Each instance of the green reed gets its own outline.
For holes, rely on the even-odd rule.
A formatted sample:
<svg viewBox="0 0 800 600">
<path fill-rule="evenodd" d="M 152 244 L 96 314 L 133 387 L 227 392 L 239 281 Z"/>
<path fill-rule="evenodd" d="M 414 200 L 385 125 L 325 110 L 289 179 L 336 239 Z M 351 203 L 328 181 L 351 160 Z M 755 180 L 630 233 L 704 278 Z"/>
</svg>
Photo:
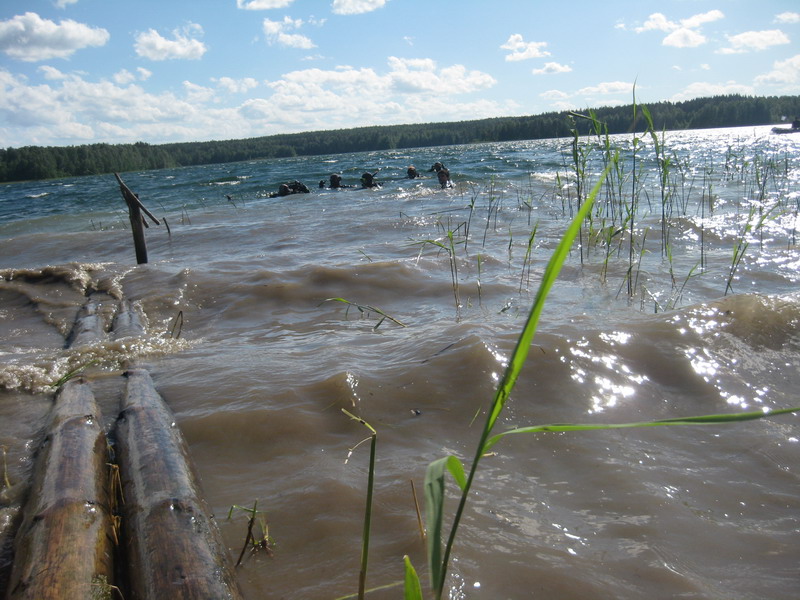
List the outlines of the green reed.
<svg viewBox="0 0 800 600">
<path fill-rule="evenodd" d="M 529 236 L 524 259 L 523 260 L 523 266 L 520 278 L 519 292 L 522 292 L 524 281 L 530 282 L 531 255 L 539 223 L 537 222 L 532 229 Z"/>
<path fill-rule="evenodd" d="M 458 274 L 458 264 L 456 252 L 455 230 L 448 229 L 446 233 L 446 241 L 442 241 L 437 239 L 428 239 L 416 242 L 420 247 L 420 257 L 426 245 L 431 245 L 438 248 L 447 254 L 450 269 L 452 290 L 454 297 L 456 312 L 456 318 L 460 321 L 461 309 L 461 304 Z"/>
<path fill-rule="evenodd" d="M 241 550 L 235 565 L 237 568 L 241 565 L 246 552 L 249 549 L 252 554 L 262 550 L 266 552 L 268 556 L 272 556 L 275 543 L 274 539 L 269 535 L 269 528 L 265 513 L 258 510 L 258 501 L 255 500 L 252 509 L 236 505 L 231 506 L 227 516 L 227 520 L 231 520 L 234 511 L 238 510 L 249 514 L 247 529 L 245 539 Z M 256 537 L 254 529 L 257 522 L 261 531 L 260 537 Z"/>
<path fill-rule="evenodd" d="M 56 381 L 49 385 L 54 388 L 59 388 L 72 379 L 79 376 L 88 368 L 101 362 L 99 358 L 94 358 L 84 363 L 80 364 L 63 375 Z"/>
<path fill-rule="evenodd" d="M 377 330 L 386 319 L 402 327 L 407 327 L 404 323 L 388 314 L 382 310 L 373 306 L 356 303 L 340 297 L 326 298 L 320 305 L 326 302 L 339 302 L 348 305 L 344 315 L 347 316 L 351 307 L 356 308 L 362 316 L 367 317 L 374 313 L 380 316 L 378 323 L 373 328 L 373 330 Z"/>
<path fill-rule="evenodd" d="M 671 203 L 672 193 L 670 176 L 671 158 L 667 156 L 664 144 L 665 132 L 662 131 L 660 140 L 656 132 L 652 117 L 646 106 L 642 106 L 641 109 L 647 123 L 647 132 L 650 136 L 654 146 L 655 157 L 658 167 L 661 214 L 661 248 L 662 256 L 669 253 L 671 265 L 671 254 L 669 249 L 670 231 L 668 220 L 671 215 L 672 209 Z"/>
<path fill-rule="evenodd" d="M 634 93 L 633 112 L 634 123 L 641 117 L 645 125 L 643 133 L 633 133 L 628 152 L 624 156 L 610 141 L 606 125 L 598 120 L 591 110 L 588 115 L 570 112 L 572 125 L 569 146 L 562 155 L 564 175 L 557 174 L 557 197 L 562 198 L 562 212 L 573 214 L 572 199 L 580 209 L 591 160 L 602 163 L 605 175 L 603 195 L 596 202 L 597 208 L 587 216 L 588 240 L 587 253 L 602 247 L 603 254 L 599 273 L 602 282 L 607 284 L 612 257 L 621 253 L 623 242 L 627 248 L 627 269 L 624 273 L 621 289 L 626 289 L 628 298 L 632 299 L 638 294 L 656 299 L 665 293 L 658 291 L 659 283 L 643 262 L 648 250 L 646 245 L 648 229 L 640 226 L 647 219 L 658 216 L 654 229 L 660 228 L 660 253 L 670 288 L 668 299 L 656 303 L 656 310 L 675 307 L 694 278 L 708 271 L 708 254 L 707 217 L 715 215 L 717 199 L 713 181 L 721 177 L 724 187 L 743 187 L 744 195 L 732 193 L 732 198 L 721 203 L 737 209 L 737 216 L 744 216 L 746 224 L 734 240 L 733 256 L 726 274 L 726 293 L 731 292 L 733 280 L 754 240 L 758 240 L 760 250 L 766 243 L 766 223 L 773 218 L 800 212 L 798 200 L 787 206 L 791 193 L 789 161 L 786 155 L 777 159 L 766 152 L 751 152 L 745 143 L 729 145 L 725 154 L 722 174 L 715 173 L 713 160 L 699 169 L 692 168 L 689 157 L 681 158 L 667 146 L 666 131 L 658 131 L 648 107 L 637 103 Z M 687 214 L 696 195 L 699 217 L 699 260 L 689 261 L 685 244 L 676 247 L 676 231 Z M 589 134 L 582 141 L 574 124 L 576 120 L 589 121 Z M 677 264 L 693 264 L 687 273 L 677 272 Z M 582 265 L 585 258 L 581 231 L 579 235 Z M 796 242 L 794 226 L 789 236 L 789 247 Z M 655 175 L 656 185 L 646 186 L 650 173 Z M 757 207 L 754 215 L 748 215 L 752 203 Z M 748 212 L 740 213 L 745 205 Z"/>
<path fill-rule="evenodd" d="M 584 199 L 584 188 L 586 183 L 587 171 L 587 166 L 589 153 L 586 147 L 580 143 L 580 137 L 578 131 L 577 126 L 573 126 L 570 130 L 572 137 L 571 143 L 572 167 L 574 176 L 576 196 L 576 207 L 578 212 L 580 212 Z M 583 229 L 579 227 L 578 234 L 579 239 L 580 261 L 583 265 L 584 257 Z M 588 212 L 587 218 L 591 217 L 591 212 Z"/>
<path fill-rule="evenodd" d="M 587 227 L 589 244 L 581 258 L 591 259 L 591 248 L 602 247 L 601 279 L 606 282 L 612 257 L 622 257 L 627 249 L 627 267 L 618 294 L 627 286 L 629 299 L 639 294 L 642 308 L 651 301 L 656 312 L 677 308 L 690 282 L 706 269 L 705 218 L 717 211 L 718 198 L 713 188 L 714 165 L 704 165 L 699 193 L 700 239 L 700 259 L 684 276 L 675 271 L 672 215 L 677 211 L 685 215 L 695 182 L 687 162 L 681 162 L 667 148 L 664 132 L 657 134 L 647 111 L 634 103 L 634 119 L 641 110 L 648 126 L 643 135 L 634 132 L 626 162 L 620 149 L 611 145 L 604 126 L 591 114 L 587 117 L 592 123 L 592 141 L 573 140 L 568 149 L 572 163 L 564 162 L 566 175 L 557 172 L 553 197 L 561 200 L 562 215 L 569 213 L 571 221 L 546 266 L 526 320 L 488 410 L 485 423 L 469 468 L 456 456 L 443 457 L 428 464 L 424 484 L 427 556 L 431 599 L 440 600 L 443 596 L 453 550 L 480 462 L 494 446 L 507 436 L 523 433 L 572 432 L 605 429 L 723 424 L 797 412 L 800 408 L 687 417 L 641 422 L 609 424 L 551 424 L 526 426 L 498 433 L 494 430 L 528 355 L 547 297 L 575 241 L 581 239 Z M 760 159 L 751 159 L 731 146 L 726 156 L 723 176 L 747 185 L 755 181 L 750 211 L 737 237 L 728 277 L 727 293 L 747 251 L 752 236 L 779 208 L 780 200 L 768 207 L 769 181 L 775 189 L 784 185 L 775 179 L 776 169 Z M 493 179 L 487 190 L 474 193 L 468 204 L 469 218 L 456 227 L 438 222 L 444 234 L 439 238 L 419 241 L 420 253 L 430 245 L 447 254 L 457 314 L 460 319 L 460 299 L 458 289 L 458 246 L 462 244 L 466 255 L 471 222 L 483 192 L 488 200 L 482 246 L 487 247 L 490 231 L 499 232 L 498 219 L 503 207 Z M 662 259 L 668 265 L 669 291 L 667 296 L 643 267 L 649 229 L 641 226 L 644 210 L 659 215 L 662 243 Z M 369 437 L 372 445 L 359 578 L 359 598 L 366 592 L 365 587 L 375 463 L 374 436 Z M 403 557 L 405 600 L 423 600 L 425 596 L 419 577 L 408 556 Z M 648 157 L 643 150 L 648 139 L 652 141 L 659 202 L 651 207 L 645 186 Z M 530 279 L 538 222 L 528 233 L 520 278 L 520 294 L 526 275 Z M 448 528 L 445 502 L 448 473 L 458 487 L 458 502 Z M 603 171 L 591 185 L 591 153 L 600 149 Z M 477 256 L 478 292 L 480 299 L 485 266 L 482 253 Z M 517 202 L 516 210 L 527 210 L 529 228 L 533 202 Z M 515 236 L 509 224 L 509 261 Z M 365 311 L 378 310 L 334 298 Z M 800 213 L 800 200 L 794 199 L 793 213 Z"/>
<path fill-rule="evenodd" d="M 363 600 L 366 593 L 366 581 L 368 565 L 369 547 L 374 489 L 375 462 L 377 439 L 377 431 L 367 422 L 342 408 L 342 412 L 365 427 L 371 432 L 369 437 L 367 438 L 370 442 L 370 455 L 369 459 L 367 493 L 363 528 L 362 529 L 362 543 L 361 564 L 359 574 L 358 599 Z M 360 443 L 351 449 L 348 455 L 348 460 L 352 453 Z"/>
<path fill-rule="evenodd" d="M 479 194 L 473 191 L 473 193 L 470 199 L 469 208 L 469 215 L 467 219 L 465 227 L 464 240 L 464 248 L 466 253 L 469 239 L 470 228 L 474 214 L 476 204 Z"/>
<path fill-rule="evenodd" d="M 425 507 L 427 526 L 428 563 L 433 600 L 442 600 L 453 547 L 480 461 L 502 439 L 510 435 L 525 433 L 562 432 L 667 426 L 709 425 L 745 421 L 800 411 L 800 407 L 776 410 L 766 413 L 762 411 L 684 417 L 651 421 L 614 424 L 551 424 L 522 427 L 495 434 L 493 430 L 512 392 L 529 352 L 546 299 L 596 197 L 607 173 L 604 173 L 572 221 L 548 263 L 528 317 L 497 388 L 468 472 L 459 458 L 452 455 L 437 459 L 428 465 L 425 478 Z M 444 527 L 445 480 L 449 472 L 460 491 L 460 498 L 448 535 Z M 404 556 L 404 600 L 424 600 L 418 576 L 409 558 Z"/>
<path fill-rule="evenodd" d="M 481 279 L 483 260 L 483 256 L 479 253 L 476 258 L 477 266 L 477 289 L 478 293 L 479 305 L 482 305 L 482 286 Z"/>
<path fill-rule="evenodd" d="M 732 259 L 729 268 L 724 295 L 733 291 L 732 283 L 745 255 L 746 252 L 750 245 L 750 237 L 753 231 L 760 233 L 763 229 L 765 223 L 777 207 L 775 204 L 765 212 L 761 202 L 753 202 L 750 207 L 746 218 L 734 243 Z"/>
</svg>

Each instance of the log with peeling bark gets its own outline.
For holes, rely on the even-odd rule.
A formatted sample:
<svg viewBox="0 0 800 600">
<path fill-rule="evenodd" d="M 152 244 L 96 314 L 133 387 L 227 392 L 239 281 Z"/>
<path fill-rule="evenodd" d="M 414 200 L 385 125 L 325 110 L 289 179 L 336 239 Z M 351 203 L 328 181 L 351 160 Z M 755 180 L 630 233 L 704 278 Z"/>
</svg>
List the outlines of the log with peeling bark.
<svg viewBox="0 0 800 600">
<path fill-rule="evenodd" d="M 37 454 L 33 481 L 29 497 L 23 510 L 24 518 L 15 538 L 15 557 L 7 594 L 9 600 L 58 600 L 68 598 L 108 598 L 113 578 L 114 527 L 111 512 L 108 478 L 108 446 L 90 384 L 77 378 L 64 384 L 57 395 L 46 434 Z"/>
<path fill-rule="evenodd" d="M 186 444 L 174 421 L 174 416 L 155 389 L 149 373 L 142 369 L 128 370 L 128 386 L 117 428 L 117 448 L 125 502 L 123 516 L 128 558 L 131 597 L 138 600 L 167 598 L 179 600 L 240 599 L 241 595 L 234 579 L 229 557 L 218 528 L 199 490 L 198 480 L 193 469 Z"/>
</svg>

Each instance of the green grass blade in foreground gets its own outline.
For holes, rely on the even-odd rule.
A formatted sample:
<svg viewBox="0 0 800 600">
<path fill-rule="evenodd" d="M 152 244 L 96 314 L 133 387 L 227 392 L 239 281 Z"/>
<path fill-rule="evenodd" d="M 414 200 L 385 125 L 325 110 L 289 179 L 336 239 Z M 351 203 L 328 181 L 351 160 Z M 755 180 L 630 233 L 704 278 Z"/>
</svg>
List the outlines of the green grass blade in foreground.
<svg viewBox="0 0 800 600">
<path fill-rule="evenodd" d="M 359 574 L 359 587 L 358 596 L 359 600 L 363 600 L 366 593 L 366 580 L 368 564 L 370 534 L 371 528 L 372 509 L 374 490 L 374 480 L 377 432 L 371 425 L 361 418 L 354 415 L 345 409 L 341 409 L 344 414 L 357 421 L 369 429 L 371 433 L 370 440 L 370 451 L 368 475 L 367 498 L 366 498 L 364 522 L 362 533 L 362 545 L 361 568 Z"/>
<path fill-rule="evenodd" d="M 466 482 L 460 485 L 462 492 L 450 532 L 442 555 L 441 546 L 444 494 L 444 469 L 451 456 L 430 463 L 426 477 L 425 498 L 429 540 L 428 544 L 431 579 L 435 599 L 439 600 L 442 596 L 451 552 L 460 521 L 478 464 L 485 451 L 484 447 L 499 416 L 514 386 L 526 359 L 547 297 L 578 234 L 610 169 L 610 165 L 604 171 L 570 224 L 547 265 L 527 320 L 496 391 Z"/>
<path fill-rule="evenodd" d="M 441 570 L 443 566 L 442 557 L 442 532 L 444 505 L 445 476 L 448 465 L 454 459 L 460 463 L 456 457 L 448 456 L 431 462 L 426 471 L 424 487 L 425 510 L 427 526 L 427 547 L 429 568 L 432 588 L 436 589 L 439 582 L 443 577 Z"/>
<path fill-rule="evenodd" d="M 496 435 L 489 439 L 485 446 L 485 451 L 489 451 L 495 444 L 508 435 L 526 433 L 602 430 L 684 425 L 707 425 L 739 422 L 760 419 L 784 414 L 800 412 L 800 407 L 765 411 L 756 411 L 683 417 L 641 422 L 635 422 L 611 424 L 549 424 L 517 428 Z"/>
<path fill-rule="evenodd" d="M 594 201 L 609 170 L 608 166 L 595 185 L 585 202 L 572 221 L 555 251 L 551 257 L 543 274 L 542 279 L 527 320 L 516 345 L 495 395 L 492 406 L 485 428 L 486 433 L 490 432 L 494 425 L 514 386 L 528 355 L 546 299 L 560 271 L 573 243 L 579 232 L 585 218 L 589 214 Z"/>
<path fill-rule="evenodd" d="M 423 600 L 423 597 L 420 582 L 417 574 L 407 554 L 404 558 L 405 575 L 404 578 L 404 600 Z"/>
</svg>

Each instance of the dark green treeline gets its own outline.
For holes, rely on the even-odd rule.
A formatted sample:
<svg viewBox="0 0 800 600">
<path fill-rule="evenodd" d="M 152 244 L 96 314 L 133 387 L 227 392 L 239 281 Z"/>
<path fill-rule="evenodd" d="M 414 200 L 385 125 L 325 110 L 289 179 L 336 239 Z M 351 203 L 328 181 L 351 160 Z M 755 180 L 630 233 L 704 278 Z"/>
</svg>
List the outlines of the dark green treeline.
<svg viewBox="0 0 800 600">
<path fill-rule="evenodd" d="M 130 144 L 97 144 L 63 147 L 29 147 L 0 149 L 0 182 L 42 179 L 262 159 L 474 143 L 563 137 L 571 135 L 571 129 L 577 127 L 581 134 L 588 133 L 589 121 L 572 119 L 568 112 L 552 112 L 533 116 L 496 118 L 461 122 L 366 127 L 350 129 L 275 135 L 248 139 L 151 145 L 141 142 Z M 800 96 L 758 97 L 727 95 L 677 102 L 661 102 L 647 105 L 657 130 L 672 130 L 773 124 L 800 115 Z M 633 105 L 594 109 L 595 117 L 607 125 L 609 134 L 644 130 L 644 119 L 633 125 Z"/>
</svg>

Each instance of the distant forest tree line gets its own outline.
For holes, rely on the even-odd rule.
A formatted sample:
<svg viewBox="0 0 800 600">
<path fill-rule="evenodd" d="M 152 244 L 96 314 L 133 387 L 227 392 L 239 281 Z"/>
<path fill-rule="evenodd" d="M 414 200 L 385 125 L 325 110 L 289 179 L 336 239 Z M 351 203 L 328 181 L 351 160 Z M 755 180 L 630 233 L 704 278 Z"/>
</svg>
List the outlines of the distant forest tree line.
<svg viewBox="0 0 800 600">
<path fill-rule="evenodd" d="M 363 127 L 349 129 L 273 135 L 255 138 L 220 141 L 175 143 L 153 145 L 142 142 L 130 144 L 96 144 L 61 147 L 28 147 L 0 149 L 0 182 L 44 179 L 263 159 L 477 143 L 568 137 L 575 128 L 582 135 L 588 133 L 591 123 L 587 120 L 573 118 L 567 110 L 522 117 L 507 117 L 455 122 Z M 800 114 L 800 96 L 753 97 L 738 95 L 725 95 L 678 102 L 661 102 L 647 105 L 657 131 L 775 124 Z M 610 134 L 645 130 L 642 116 L 633 124 L 634 105 L 596 108 L 593 112 L 597 120 L 605 124 Z"/>
</svg>

